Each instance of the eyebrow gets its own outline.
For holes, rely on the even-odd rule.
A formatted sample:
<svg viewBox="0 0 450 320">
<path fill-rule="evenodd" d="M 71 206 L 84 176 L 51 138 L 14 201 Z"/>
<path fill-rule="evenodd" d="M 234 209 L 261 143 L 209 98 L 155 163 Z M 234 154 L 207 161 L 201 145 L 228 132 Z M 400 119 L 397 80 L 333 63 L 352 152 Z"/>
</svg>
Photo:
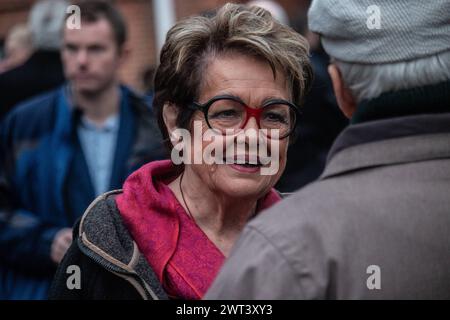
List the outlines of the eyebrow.
<svg viewBox="0 0 450 320">
<path fill-rule="evenodd" d="M 264 105 L 269 102 L 275 100 L 281 100 L 289 102 L 290 101 L 283 98 L 275 96 L 270 96 L 268 97 L 267 97 L 263 100 L 261 105 Z"/>
<path fill-rule="evenodd" d="M 278 100 L 289 101 L 284 98 L 276 96 L 266 96 L 261 102 L 258 106 L 258 107 L 263 106 L 269 102 L 273 100 Z M 219 95 L 229 96 L 234 98 L 240 101 L 246 105 L 249 106 L 241 97 L 228 91 L 226 91 Z"/>
</svg>

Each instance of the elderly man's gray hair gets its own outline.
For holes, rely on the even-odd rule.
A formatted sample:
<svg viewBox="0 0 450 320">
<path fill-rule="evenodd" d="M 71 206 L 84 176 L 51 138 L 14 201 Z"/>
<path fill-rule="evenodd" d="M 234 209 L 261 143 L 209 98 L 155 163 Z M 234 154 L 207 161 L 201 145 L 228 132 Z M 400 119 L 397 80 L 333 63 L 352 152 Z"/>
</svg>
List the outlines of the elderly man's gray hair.
<svg viewBox="0 0 450 320">
<path fill-rule="evenodd" d="M 431 85 L 450 80 L 450 51 L 446 51 L 432 56 L 415 60 L 403 62 L 373 65 L 369 64 L 361 64 L 345 62 L 335 59 L 334 62 L 339 68 L 346 86 L 350 89 L 357 102 L 378 97 L 381 93 Z"/>
<path fill-rule="evenodd" d="M 62 30 L 65 20 L 67 7 L 69 6 L 69 3 L 63 0 L 44 0 L 36 3 L 31 10 L 29 17 L 29 27 L 32 35 L 33 47 L 37 50 L 57 50 L 60 48 L 62 37 Z"/>
</svg>

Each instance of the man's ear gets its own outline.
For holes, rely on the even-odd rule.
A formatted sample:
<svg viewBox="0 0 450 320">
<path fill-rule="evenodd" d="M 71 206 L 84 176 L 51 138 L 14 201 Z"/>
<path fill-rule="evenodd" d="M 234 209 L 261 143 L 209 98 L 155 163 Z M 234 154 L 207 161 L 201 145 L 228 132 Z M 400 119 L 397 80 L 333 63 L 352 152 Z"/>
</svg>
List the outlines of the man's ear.
<svg viewBox="0 0 450 320">
<path fill-rule="evenodd" d="M 355 111 L 357 106 L 356 101 L 351 92 L 349 88 L 346 87 L 339 69 L 335 64 L 330 64 L 328 67 L 328 72 L 331 78 L 332 83 L 337 102 L 339 107 L 346 117 L 350 119 Z"/>
<path fill-rule="evenodd" d="M 163 109 L 163 120 L 168 132 L 169 136 L 171 140 L 173 146 L 176 141 L 172 141 L 172 138 L 174 138 L 174 133 L 177 128 L 178 128 L 176 122 L 178 115 L 178 108 L 173 104 L 168 102 L 164 104 Z"/>
<path fill-rule="evenodd" d="M 131 48 L 129 43 L 127 42 L 125 42 L 121 47 L 116 50 L 119 50 L 118 54 L 119 56 L 119 64 L 120 66 L 124 65 L 127 61 L 131 53 Z"/>
</svg>

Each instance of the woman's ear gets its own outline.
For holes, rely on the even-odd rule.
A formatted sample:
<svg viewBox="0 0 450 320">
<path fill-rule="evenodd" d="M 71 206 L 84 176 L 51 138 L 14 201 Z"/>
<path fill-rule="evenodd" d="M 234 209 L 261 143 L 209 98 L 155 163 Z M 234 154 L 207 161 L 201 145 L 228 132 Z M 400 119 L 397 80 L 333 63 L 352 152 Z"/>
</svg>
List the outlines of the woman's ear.
<svg viewBox="0 0 450 320">
<path fill-rule="evenodd" d="M 350 119 L 355 111 L 357 106 L 356 101 L 353 96 L 349 88 L 346 87 L 339 69 L 336 64 L 330 64 L 328 67 L 328 72 L 330 76 L 332 83 L 337 102 L 339 107 L 346 117 Z"/>
<path fill-rule="evenodd" d="M 178 109 L 174 104 L 166 102 L 163 107 L 163 117 L 164 123 L 166 127 L 170 138 L 173 145 L 175 144 L 173 143 L 177 141 L 173 141 L 174 137 L 175 137 L 174 133 L 177 128 L 176 119 L 177 121 L 178 113 Z"/>
</svg>

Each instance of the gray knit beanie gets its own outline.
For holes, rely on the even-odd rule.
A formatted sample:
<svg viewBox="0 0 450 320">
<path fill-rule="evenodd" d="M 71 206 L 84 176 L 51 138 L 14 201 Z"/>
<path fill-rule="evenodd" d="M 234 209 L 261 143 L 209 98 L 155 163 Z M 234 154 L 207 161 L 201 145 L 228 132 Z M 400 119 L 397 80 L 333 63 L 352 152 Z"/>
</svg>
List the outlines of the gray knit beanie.
<svg viewBox="0 0 450 320">
<path fill-rule="evenodd" d="M 372 64 L 402 62 L 430 56 L 450 49 L 450 0 L 314 0 L 308 13 L 308 21 L 310 30 L 320 34 L 323 46 L 329 55 L 345 62 Z"/>
</svg>

